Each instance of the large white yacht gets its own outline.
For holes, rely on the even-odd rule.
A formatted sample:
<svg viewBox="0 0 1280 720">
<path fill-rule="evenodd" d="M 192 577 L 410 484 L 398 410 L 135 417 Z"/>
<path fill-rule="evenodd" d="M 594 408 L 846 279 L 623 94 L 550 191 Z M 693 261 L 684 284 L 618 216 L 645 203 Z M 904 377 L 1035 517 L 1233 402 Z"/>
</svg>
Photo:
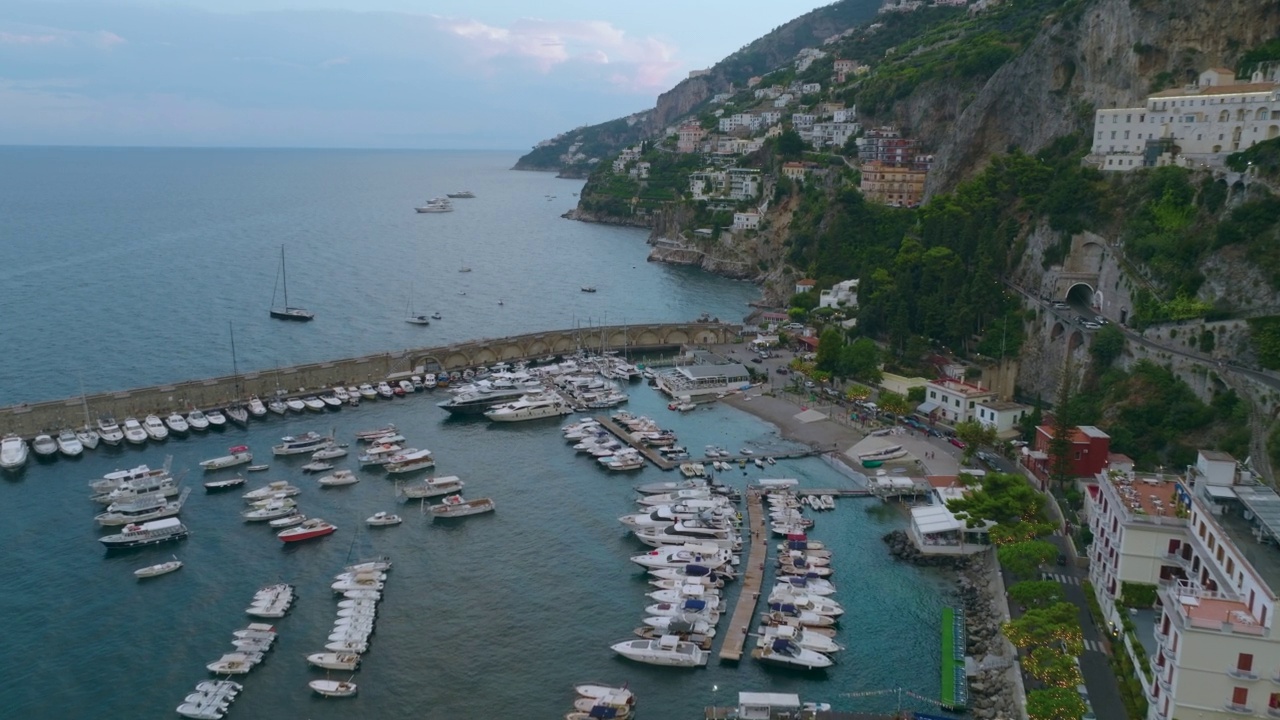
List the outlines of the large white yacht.
<svg viewBox="0 0 1280 720">
<path fill-rule="evenodd" d="M 395 474 L 406 473 L 434 467 L 434 459 L 430 450 L 422 450 L 412 449 L 391 457 L 384 466 L 388 473 Z"/>
<path fill-rule="evenodd" d="M 548 417 L 568 415 L 573 412 L 573 408 L 558 394 L 548 392 L 531 395 L 525 395 L 515 402 L 496 406 L 483 414 L 492 421 L 506 422 L 530 420 Z"/>
<path fill-rule="evenodd" d="M 122 428 L 125 438 L 129 442 L 135 444 L 145 444 L 148 438 L 148 434 L 141 424 L 136 418 L 127 417 Z"/>
<path fill-rule="evenodd" d="M 160 441 L 167 439 L 169 432 L 161 418 L 153 414 L 146 417 L 143 422 L 143 427 L 148 436 L 153 440 Z"/>
<path fill-rule="evenodd" d="M 618 643 L 610 647 L 618 654 L 632 660 L 649 664 L 683 667 L 704 666 L 707 662 L 708 654 L 693 643 L 682 641 L 676 636 L 668 635 L 655 640 L 630 640 Z"/>
<path fill-rule="evenodd" d="M 7 469 L 16 469 L 22 467 L 26 462 L 29 454 L 27 442 L 15 434 L 11 434 L 4 437 L 0 444 L 0 467 Z"/>
<path fill-rule="evenodd" d="M 56 439 L 59 451 L 65 456 L 70 457 L 75 457 L 81 455 L 84 449 L 84 445 L 73 430 L 68 428 L 61 431 L 58 435 Z"/>
<path fill-rule="evenodd" d="M 282 443 L 272 447 L 274 456 L 310 453 L 317 450 L 333 441 L 332 435 L 322 436 L 312 431 L 299 436 L 287 436 L 282 438 Z"/>
<path fill-rule="evenodd" d="M 118 445 L 124 440 L 124 435 L 114 418 L 110 416 L 103 416 L 98 419 L 98 433 L 101 441 L 113 446 Z"/>
</svg>

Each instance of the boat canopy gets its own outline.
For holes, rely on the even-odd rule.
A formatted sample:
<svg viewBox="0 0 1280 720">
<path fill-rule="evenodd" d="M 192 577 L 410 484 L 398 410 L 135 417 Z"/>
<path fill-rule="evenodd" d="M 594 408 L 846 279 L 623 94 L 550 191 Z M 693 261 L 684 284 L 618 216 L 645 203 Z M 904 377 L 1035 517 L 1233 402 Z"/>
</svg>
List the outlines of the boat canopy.
<svg viewBox="0 0 1280 720">
<path fill-rule="evenodd" d="M 588 714 L 590 718 L 597 718 L 603 720 L 610 720 L 618 717 L 618 708 L 605 705 L 595 705 L 590 710 Z"/>
<path fill-rule="evenodd" d="M 712 573 L 711 569 L 705 566 L 696 564 L 690 564 L 686 566 L 685 575 L 696 577 L 710 576 Z"/>
<path fill-rule="evenodd" d="M 774 652 L 789 655 L 794 653 L 794 646 L 790 640 L 783 638 L 777 638 L 772 643 L 772 648 Z"/>
<path fill-rule="evenodd" d="M 230 448 L 228 452 L 232 454 L 238 454 L 250 451 L 247 445 L 238 445 Z"/>
<path fill-rule="evenodd" d="M 768 607 L 770 611 L 778 611 L 787 614 L 793 615 L 798 613 L 798 609 L 794 604 L 786 603 L 769 603 Z"/>
<path fill-rule="evenodd" d="M 706 609 L 707 605 L 707 601 L 700 599 L 690 599 L 685 601 L 683 608 L 686 610 L 697 612 Z"/>
</svg>

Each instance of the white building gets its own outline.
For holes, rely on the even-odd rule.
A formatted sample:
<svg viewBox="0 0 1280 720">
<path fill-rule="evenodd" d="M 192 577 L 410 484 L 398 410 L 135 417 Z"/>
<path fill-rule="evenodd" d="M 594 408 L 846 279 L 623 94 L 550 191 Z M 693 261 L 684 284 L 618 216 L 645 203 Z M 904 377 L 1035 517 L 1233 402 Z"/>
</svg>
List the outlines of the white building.
<svg viewBox="0 0 1280 720">
<path fill-rule="evenodd" d="M 756 212 L 735 212 L 733 219 L 733 230 L 757 230 L 760 225 L 760 213 Z"/>
<path fill-rule="evenodd" d="M 1097 110 L 1091 155 L 1103 170 L 1121 171 L 1167 164 L 1187 166 L 1220 166 L 1227 155 L 1250 147 L 1258 142 L 1280 137 L 1280 86 L 1277 82 L 1277 69 L 1272 69 L 1269 78 L 1259 71 L 1247 82 L 1236 80 L 1232 69 L 1219 68 L 1203 71 L 1195 85 L 1186 88 L 1165 90 L 1149 96 L 1143 107 Z"/>
<path fill-rule="evenodd" d="M 659 389 L 673 398 L 690 397 L 711 394 L 717 394 L 737 389 L 749 383 L 749 373 L 742 364 L 701 364 L 699 365 L 681 366 L 658 374 L 656 384 Z"/>
<path fill-rule="evenodd" d="M 783 93 L 773 100 L 773 108 L 785 108 L 795 97 L 790 93 Z"/>
<path fill-rule="evenodd" d="M 800 86 L 800 92 L 803 94 L 817 93 L 821 91 L 821 83 L 805 83 Z"/>
<path fill-rule="evenodd" d="M 1125 582 L 1156 584 L 1159 601 L 1147 650 L 1150 666 L 1137 674 L 1149 701 L 1148 720 L 1201 717 L 1207 720 L 1280 715 L 1280 693 L 1274 678 L 1280 677 L 1280 633 L 1274 628 L 1277 597 L 1273 590 L 1280 582 L 1280 496 L 1268 486 L 1256 484 L 1248 472 L 1236 471 L 1234 459 L 1222 453 L 1203 451 L 1183 476 L 1141 475 L 1115 470 L 1102 473 L 1086 492 L 1086 509 L 1094 539 L 1090 551 L 1090 575 L 1104 612 L 1119 620 L 1117 605 Z M 1125 635 L 1124 648 L 1134 657 L 1133 640 Z"/>
<path fill-rule="evenodd" d="M 804 113 L 793 113 L 791 117 L 792 124 L 797 130 L 804 129 L 808 129 L 812 128 L 817 119 L 814 114 Z"/>
<path fill-rule="evenodd" d="M 826 53 L 816 48 L 803 48 L 797 54 L 794 64 L 797 72 L 803 72 L 815 61 L 826 56 Z"/>
<path fill-rule="evenodd" d="M 977 403 L 996 399 L 995 391 L 987 389 L 950 378 L 943 378 L 930 381 L 926 384 L 926 400 L 916 410 L 926 415 L 935 415 L 940 419 L 950 424 L 975 420 Z"/>
<path fill-rule="evenodd" d="M 760 193 L 760 170 L 750 168 L 729 168 L 724 171 L 727 195 L 729 199 L 736 200 L 755 199 Z"/>
<path fill-rule="evenodd" d="M 936 482 L 944 478 L 930 477 L 929 481 L 933 488 L 930 494 L 930 504 L 911 507 L 911 521 L 908 535 L 921 553 L 928 555 L 969 555 L 989 549 L 988 528 L 993 523 L 985 523 L 983 527 L 968 529 L 966 520 L 958 518 L 944 504 L 950 500 L 963 498 L 966 489 L 952 478 L 949 483 Z"/>
<path fill-rule="evenodd" d="M 849 138 L 854 136 L 859 129 L 859 125 L 855 123 L 843 122 L 825 122 L 821 123 L 814 123 L 811 128 L 812 142 L 817 146 L 843 146 Z"/>
<path fill-rule="evenodd" d="M 993 429 L 998 437 L 1006 437 L 1018 432 L 1017 427 L 1019 422 L 1032 411 L 1032 407 L 1019 403 L 992 399 L 979 402 L 976 408 L 976 419 L 978 423 L 985 427 Z"/>
<path fill-rule="evenodd" d="M 838 109 L 832 111 L 832 121 L 839 123 L 851 123 L 856 121 L 856 107 L 850 107 L 846 108 Z"/>
<path fill-rule="evenodd" d="M 828 307 L 832 308 L 845 307 L 852 308 L 858 306 L 858 297 L 857 292 L 860 282 L 858 278 L 837 283 L 831 289 L 825 289 L 820 292 L 819 307 Z"/>
</svg>

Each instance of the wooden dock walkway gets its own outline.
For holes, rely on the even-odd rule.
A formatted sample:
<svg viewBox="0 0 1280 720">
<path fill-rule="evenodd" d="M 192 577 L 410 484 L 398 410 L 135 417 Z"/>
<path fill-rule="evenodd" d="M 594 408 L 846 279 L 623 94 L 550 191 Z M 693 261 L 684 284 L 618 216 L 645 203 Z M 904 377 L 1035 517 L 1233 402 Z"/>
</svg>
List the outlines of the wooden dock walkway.
<svg viewBox="0 0 1280 720">
<path fill-rule="evenodd" d="M 714 461 L 726 462 L 735 465 L 744 460 L 750 465 L 755 458 L 764 459 L 764 455 L 691 458 L 676 460 L 666 458 L 655 448 L 647 446 L 633 438 L 629 431 L 605 415 L 598 415 L 593 418 L 604 428 L 624 443 L 637 451 L 645 458 L 664 471 L 672 470 L 684 463 L 703 464 Z M 821 450 L 807 449 L 768 455 L 776 460 L 808 457 L 821 454 Z"/>
<path fill-rule="evenodd" d="M 761 592 L 765 568 L 768 536 L 765 526 L 760 489 L 748 488 L 747 495 L 748 525 L 751 536 L 748 553 L 742 560 L 742 566 L 746 568 L 743 574 L 743 583 L 734 612 L 719 654 L 721 660 L 737 661 L 741 659 L 744 644 L 750 631 Z"/>
<path fill-rule="evenodd" d="M 873 491 L 868 488 L 839 489 L 829 488 L 819 489 L 795 487 L 791 490 L 798 496 L 813 496 L 830 495 L 834 497 L 870 497 L 874 495 Z"/>
</svg>

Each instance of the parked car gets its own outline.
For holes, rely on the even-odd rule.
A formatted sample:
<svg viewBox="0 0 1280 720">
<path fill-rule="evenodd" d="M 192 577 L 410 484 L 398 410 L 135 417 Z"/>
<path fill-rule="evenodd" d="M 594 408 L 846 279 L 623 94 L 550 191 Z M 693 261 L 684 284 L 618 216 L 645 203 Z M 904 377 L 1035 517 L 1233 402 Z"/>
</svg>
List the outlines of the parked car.
<svg viewBox="0 0 1280 720">
<path fill-rule="evenodd" d="M 967 447 L 965 442 L 956 437 L 953 436 L 948 438 L 948 442 L 954 446 L 961 449 L 965 449 Z"/>
<path fill-rule="evenodd" d="M 1055 309 L 1068 309 L 1071 307 L 1067 303 L 1059 301 L 1053 303 L 1052 306 Z"/>
<path fill-rule="evenodd" d="M 1101 329 L 1102 325 L 1096 322 L 1092 321 L 1086 321 L 1081 324 L 1085 329 L 1094 330 Z"/>
<path fill-rule="evenodd" d="M 993 454 L 985 451 L 978 451 L 976 454 L 976 458 L 990 469 L 994 470 L 998 469 L 996 458 Z"/>
<path fill-rule="evenodd" d="M 1109 321 L 1104 316 L 1100 315 L 1094 315 L 1093 321 L 1101 325 L 1106 325 Z"/>
<path fill-rule="evenodd" d="M 776 373 L 782 375 L 788 375 L 790 371 L 786 368 L 781 366 L 776 368 Z"/>
<path fill-rule="evenodd" d="M 944 437 L 943 432 L 935 428 L 929 428 L 928 433 L 931 437 L 940 438 Z"/>
</svg>

